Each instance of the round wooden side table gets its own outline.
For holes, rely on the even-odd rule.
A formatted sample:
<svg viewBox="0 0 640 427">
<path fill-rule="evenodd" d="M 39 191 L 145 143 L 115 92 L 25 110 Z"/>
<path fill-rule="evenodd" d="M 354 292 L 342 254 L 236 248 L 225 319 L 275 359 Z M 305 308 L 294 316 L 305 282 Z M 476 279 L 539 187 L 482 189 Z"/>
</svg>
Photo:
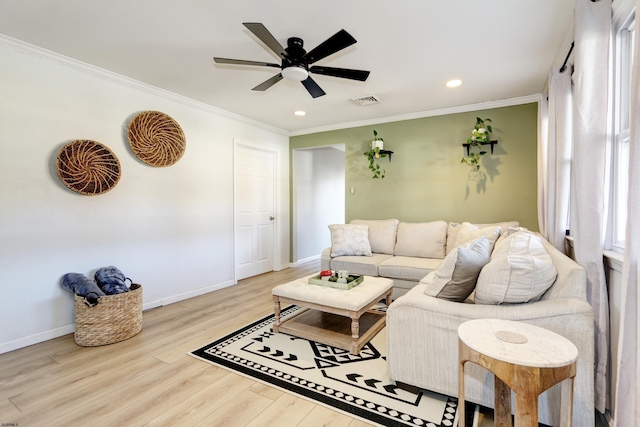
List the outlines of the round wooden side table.
<svg viewBox="0 0 640 427">
<path fill-rule="evenodd" d="M 511 389 L 515 394 L 515 427 L 538 427 L 538 396 L 552 386 L 562 381 L 562 393 L 561 426 L 572 426 L 573 392 L 573 383 L 576 372 L 576 363 L 578 351 L 574 344 L 567 339 L 555 333 L 539 327 L 520 322 L 495 319 L 479 319 L 463 323 L 458 329 L 459 343 L 459 426 L 464 427 L 464 390 L 464 365 L 469 361 L 481 366 L 494 374 L 494 414 L 495 426 L 504 427 L 511 427 Z"/>
</svg>

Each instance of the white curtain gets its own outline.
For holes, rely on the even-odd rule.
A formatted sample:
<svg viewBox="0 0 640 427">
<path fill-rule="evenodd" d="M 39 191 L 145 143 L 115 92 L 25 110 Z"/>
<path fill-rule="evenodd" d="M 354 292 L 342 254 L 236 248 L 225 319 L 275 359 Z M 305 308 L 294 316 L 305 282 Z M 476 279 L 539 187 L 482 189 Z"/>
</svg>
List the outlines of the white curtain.
<svg viewBox="0 0 640 427">
<path fill-rule="evenodd" d="M 635 46 L 634 59 L 635 65 L 632 72 L 632 87 L 630 95 L 631 110 L 630 137 L 628 208 L 626 231 L 626 243 L 622 277 L 622 301 L 620 313 L 620 324 L 618 350 L 618 366 L 614 420 L 618 426 L 636 425 L 640 425 L 640 315 L 640 279 L 639 247 L 640 241 L 640 73 L 638 65 L 640 58 L 640 34 L 636 28 L 635 35 Z M 636 0 L 636 23 L 640 12 L 640 0 Z"/>
<path fill-rule="evenodd" d="M 565 238 L 569 209 L 570 181 L 572 145 L 572 84 L 571 79 L 572 67 L 569 63 L 563 72 L 557 67 L 550 71 L 548 83 L 548 101 L 541 103 L 541 110 L 546 112 L 546 117 L 541 117 L 541 140 L 538 153 L 538 180 L 539 184 L 538 199 L 539 227 L 541 234 L 559 250 L 565 253 Z"/>
<path fill-rule="evenodd" d="M 607 391 L 607 375 L 609 328 L 608 296 L 605 279 L 603 260 L 605 185 L 605 174 L 607 138 L 608 70 L 611 17 L 611 0 L 602 0 L 595 2 L 588 0 L 576 0 L 574 38 L 575 42 L 574 59 L 573 162 L 571 168 L 573 190 L 571 196 L 571 227 L 573 236 L 576 261 L 585 268 L 587 275 L 587 297 L 594 310 L 595 324 L 595 409 L 604 413 Z"/>
</svg>

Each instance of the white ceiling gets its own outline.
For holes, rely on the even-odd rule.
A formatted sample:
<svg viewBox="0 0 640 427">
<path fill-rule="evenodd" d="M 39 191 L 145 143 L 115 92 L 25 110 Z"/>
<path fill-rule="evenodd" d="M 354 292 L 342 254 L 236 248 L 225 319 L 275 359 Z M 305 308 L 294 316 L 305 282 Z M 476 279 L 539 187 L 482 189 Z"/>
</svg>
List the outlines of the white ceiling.
<svg viewBox="0 0 640 427">
<path fill-rule="evenodd" d="M 567 53 L 573 18 L 574 0 L 357 0 L 294 1 L 290 0 L 56 0 L 0 0 L 0 33 L 81 61 L 296 134 L 352 123 L 541 93 L 551 66 Z M 263 93 L 250 90 L 278 72 L 276 68 L 221 65 L 214 64 L 212 56 L 279 63 L 278 57 L 243 26 L 243 22 L 262 22 L 284 47 L 288 37 L 296 36 L 303 39 L 308 51 L 341 29 L 348 31 L 358 43 L 315 63 L 325 66 L 371 70 L 366 83 L 319 75 L 312 76 L 327 94 L 314 100 L 300 83 L 283 80 Z M 358 106 L 351 99 L 376 95 L 382 102 L 376 105 Z M 462 79 L 463 85 L 455 89 L 445 88 L 445 82 L 453 78 Z M 292 114 L 296 110 L 306 110 L 307 116 L 299 117 Z"/>
</svg>

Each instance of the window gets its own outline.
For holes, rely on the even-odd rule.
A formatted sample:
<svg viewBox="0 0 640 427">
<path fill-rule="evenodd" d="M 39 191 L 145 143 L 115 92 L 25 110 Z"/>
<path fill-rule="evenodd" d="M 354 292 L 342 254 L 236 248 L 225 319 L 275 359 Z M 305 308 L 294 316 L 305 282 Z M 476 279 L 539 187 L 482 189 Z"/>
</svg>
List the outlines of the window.
<svg viewBox="0 0 640 427">
<path fill-rule="evenodd" d="M 614 86 L 615 90 L 614 113 L 614 134 L 612 178 L 613 190 L 612 194 L 613 198 L 612 203 L 611 245 L 612 249 L 620 252 L 624 251 L 627 210 L 629 163 L 630 121 L 630 108 L 631 74 L 634 60 L 633 56 L 634 48 L 635 16 L 633 12 L 620 26 L 615 35 L 615 61 Z"/>
</svg>

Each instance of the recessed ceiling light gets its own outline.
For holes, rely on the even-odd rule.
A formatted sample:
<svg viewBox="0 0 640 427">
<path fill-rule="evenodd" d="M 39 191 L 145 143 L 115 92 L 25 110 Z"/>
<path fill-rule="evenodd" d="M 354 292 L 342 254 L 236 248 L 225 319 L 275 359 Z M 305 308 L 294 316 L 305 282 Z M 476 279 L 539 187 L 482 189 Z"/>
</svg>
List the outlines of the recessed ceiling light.
<svg viewBox="0 0 640 427">
<path fill-rule="evenodd" d="M 462 81 L 458 79 L 454 79 L 449 81 L 446 83 L 446 86 L 451 88 L 460 86 L 462 83 Z"/>
<path fill-rule="evenodd" d="M 295 111 L 294 114 L 298 116 L 302 116 L 306 115 L 306 112 L 301 110 L 297 110 L 299 111 Z"/>
</svg>

